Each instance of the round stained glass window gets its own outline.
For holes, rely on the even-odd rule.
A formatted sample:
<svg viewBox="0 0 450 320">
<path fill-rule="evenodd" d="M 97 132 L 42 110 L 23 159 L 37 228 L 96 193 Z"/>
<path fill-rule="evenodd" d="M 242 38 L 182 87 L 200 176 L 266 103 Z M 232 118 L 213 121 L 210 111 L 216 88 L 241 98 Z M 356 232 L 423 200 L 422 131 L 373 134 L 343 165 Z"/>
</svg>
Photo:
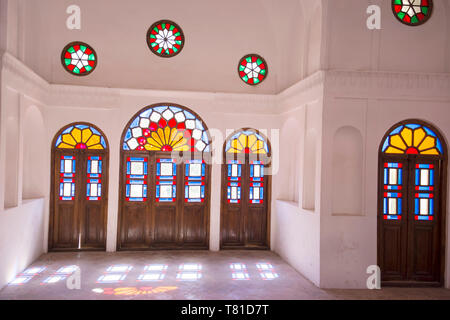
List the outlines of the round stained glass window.
<svg viewBox="0 0 450 320">
<path fill-rule="evenodd" d="M 398 20 L 407 25 L 411 26 L 415 26 L 420 25 L 426 22 L 430 17 L 432 12 L 433 6 L 432 0 L 392 0 L 392 7 L 394 14 Z"/>
<path fill-rule="evenodd" d="M 64 48 L 61 55 L 61 59 L 64 69 L 73 75 L 84 76 L 90 74 L 95 68 L 97 64 L 97 56 L 93 48 L 87 44 L 82 42 L 77 41 L 68 44 Z"/>
<path fill-rule="evenodd" d="M 238 66 L 238 73 L 240 78 L 246 83 L 250 85 L 256 85 L 262 82 L 266 78 L 268 71 L 267 63 L 265 61 L 262 57 L 256 54 L 248 54 L 241 59 Z"/>
<path fill-rule="evenodd" d="M 147 43 L 151 51 L 155 54 L 161 57 L 172 57 L 180 53 L 184 45 L 185 40 L 183 32 L 181 28 L 175 23 L 169 20 L 161 20 L 154 23 L 149 29 L 147 33 Z"/>
</svg>

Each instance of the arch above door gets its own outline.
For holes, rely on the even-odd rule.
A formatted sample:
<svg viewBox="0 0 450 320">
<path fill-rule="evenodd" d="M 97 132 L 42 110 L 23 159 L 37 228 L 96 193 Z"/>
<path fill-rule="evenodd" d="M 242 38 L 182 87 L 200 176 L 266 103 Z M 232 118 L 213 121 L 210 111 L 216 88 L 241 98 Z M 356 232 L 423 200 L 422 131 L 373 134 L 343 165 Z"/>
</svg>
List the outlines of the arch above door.
<svg viewBox="0 0 450 320">
<path fill-rule="evenodd" d="M 416 119 L 409 119 L 396 124 L 390 128 L 382 139 L 379 150 L 378 232 L 378 261 L 382 274 L 382 284 L 387 285 L 443 285 L 445 255 L 443 254 L 445 247 L 446 196 L 447 162 L 447 148 L 444 138 L 434 126 L 424 121 Z"/>
</svg>

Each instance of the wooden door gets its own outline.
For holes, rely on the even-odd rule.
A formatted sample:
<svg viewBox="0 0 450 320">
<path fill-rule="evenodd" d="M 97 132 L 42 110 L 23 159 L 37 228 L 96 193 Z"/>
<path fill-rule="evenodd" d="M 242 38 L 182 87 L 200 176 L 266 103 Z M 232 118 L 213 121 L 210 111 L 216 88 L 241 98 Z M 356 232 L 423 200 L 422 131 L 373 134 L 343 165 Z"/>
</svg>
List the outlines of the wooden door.
<svg viewBox="0 0 450 320">
<path fill-rule="evenodd" d="M 380 163 L 379 200 L 378 244 L 378 262 L 382 272 L 382 283 L 386 285 L 419 284 L 440 285 L 442 280 L 442 267 L 441 258 L 442 254 L 441 239 L 443 218 L 440 194 L 441 187 L 442 161 L 431 157 L 423 157 L 412 155 L 406 156 L 383 156 Z"/>
<path fill-rule="evenodd" d="M 269 241 L 268 208 L 269 200 L 270 176 L 266 175 L 267 165 L 258 157 L 254 157 L 255 161 L 247 154 L 245 158 L 239 159 L 239 155 L 235 155 L 233 159 L 226 160 L 226 162 L 222 167 L 222 189 L 221 212 L 221 249 L 269 249 Z"/>
<path fill-rule="evenodd" d="M 52 169 L 51 208 L 49 238 L 49 250 L 106 250 L 107 192 L 108 178 L 108 156 L 106 152 L 83 150 L 54 149 L 52 156 Z"/>
<path fill-rule="evenodd" d="M 171 152 L 128 152 L 123 154 L 123 161 L 121 181 L 121 195 L 120 228 L 118 242 L 118 248 L 122 250 L 143 249 L 208 249 L 209 243 L 209 184 L 210 168 L 202 158 L 201 154 L 191 154 L 191 158 L 187 159 L 179 158 L 173 159 Z"/>
</svg>

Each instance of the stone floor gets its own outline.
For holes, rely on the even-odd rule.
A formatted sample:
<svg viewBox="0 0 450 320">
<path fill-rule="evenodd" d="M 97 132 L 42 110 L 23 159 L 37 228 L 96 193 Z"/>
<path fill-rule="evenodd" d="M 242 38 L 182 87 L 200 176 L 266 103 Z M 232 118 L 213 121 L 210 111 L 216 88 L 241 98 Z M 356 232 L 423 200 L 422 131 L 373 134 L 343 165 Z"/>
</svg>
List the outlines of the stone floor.
<svg viewBox="0 0 450 320">
<path fill-rule="evenodd" d="M 28 268 L 34 273 L 45 267 L 40 273 L 26 277 L 20 275 L 16 278 L 17 282 L 28 279 L 27 283 L 19 284 L 10 283 L 0 291 L 0 299 L 157 299 L 230 300 L 247 299 L 252 300 L 265 299 L 269 300 L 328 299 L 450 299 L 450 289 L 389 288 L 378 290 L 325 290 L 319 289 L 292 268 L 273 252 L 263 251 L 155 251 L 153 252 L 127 252 L 105 253 L 92 252 L 72 253 L 51 253 L 43 255 Z M 81 289 L 68 289 L 66 282 L 72 271 L 72 265 L 78 266 L 81 271 Z M 232 263 L 235 268 L 235 277 L 249 276 L 249 280 L 233 280 Z M 139 280 L 140 275 L 146 275 L 148 281 Z M 238 270 L 241 265 L 246 265 L 246 270 Z M 150 270 L 145 271 L 145 266 L 149 266 Z M 108 272 L 109 267 L 115 268 Z"/>
</svg>

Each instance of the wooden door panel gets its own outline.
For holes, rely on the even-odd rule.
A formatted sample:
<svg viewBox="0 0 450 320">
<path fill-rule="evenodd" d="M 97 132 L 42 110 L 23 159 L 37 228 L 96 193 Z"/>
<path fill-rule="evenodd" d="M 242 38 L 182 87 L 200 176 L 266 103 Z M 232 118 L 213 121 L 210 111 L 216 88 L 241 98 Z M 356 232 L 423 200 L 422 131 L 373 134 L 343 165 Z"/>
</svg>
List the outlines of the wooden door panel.
<svg viewBox="0 0 450 320">
<path fill-rule="evenodd" d="M 402 280 L 404 276 L 405 255 L 403 249 L 402 236 L 402 228 L 401 224 L 389 224 L 385 223 L 382 229 L 381 244 L 383 248 L 382 255 L 382 261 L 380 266 L 383 271 L 383 280 Z"/>
<path fill-rule="evenodd" d="M 177 239 L 177 232 L 176 217 L 177 211 L 175 206 L 169 205 L 161 205 L 156 207 L 154 212 L 153 229 L 153 244 L 169 243 L 175 246 Z"/>
<path fill-rule="evenodd" d="M 265 211 L 266 211 L 264 206 L 257 206 L 259 207 L 250 206 L 248 210 L 247 217 L 246 222 L 247 220 L 246 231 L 246 239 L 248 243 L 262 245 L 262 246 L 267 245 L 266 242 L 267 235 L 266 234 L 266 222 Z"/>
<path fill-rule="evenodd" d="M 77 239 L 78 241 L 77 226 L 77 222 L 75 216 L 74 207 L 72 203 L 60 203 L 56 211 L 56 216 L 57 236 L 55 240 L 55 248 L 77 248 L 78 246 Z"/>
<path fill-rule="evenodd" d="M 84 242 L 81 244 L 88 247 L 100 247 L 104 246 L 104 239 L 105 241 L 104 232 L 104 216 L 102 210 L 101 202 L 88 202 L 85 207 L 84 216 Z"/>
<path fill-rule="evenodd" d="M 191 205 L 184 207 L 183 218 L 183 223 L 182 227 L 183 233 L 183 242 L 186 244 L 205 244 L 206 241 L 205 208 L 203 205 Z"/>
<path fill-rule="evenodd" d="M 122 245 L 126 247 L 132 247 L 135 245 L 140 246 L 145 245 L 146 206 L 144 204 L 136 205 L 132 206 L 124 206 L 121 223 L 122 227 Z"/>
<path fill-rule="evenodd" d="M 225 210 L 222 211 L 222 225 L 221 229 L 222 237 L 222 245 L 244 245 L 242 234 L 243 234 L 243 223 L 242 214 L 240 206 L 227 206 Z"/>
</svg>

